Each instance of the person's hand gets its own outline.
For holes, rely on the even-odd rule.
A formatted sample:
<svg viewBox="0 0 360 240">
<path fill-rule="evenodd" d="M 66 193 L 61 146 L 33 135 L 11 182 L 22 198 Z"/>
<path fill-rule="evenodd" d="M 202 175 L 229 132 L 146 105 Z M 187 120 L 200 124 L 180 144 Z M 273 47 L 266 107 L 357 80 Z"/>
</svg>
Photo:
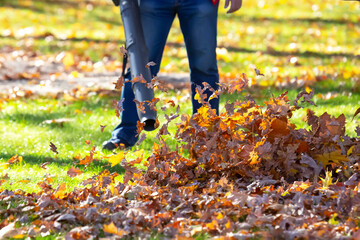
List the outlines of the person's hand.
<svg viewBox="0 0 360 240">
<path fill-rule="evenodd" d="M 228 13 L 232 13 L 240 9 L 242 5 L 242 0 L 226 0 L 225 3 L 225 4 L 224 8 L 228 8 L 230 2 L 231 4 L 231 5 L 228 11 L 226 12 Z"/>
</svg>

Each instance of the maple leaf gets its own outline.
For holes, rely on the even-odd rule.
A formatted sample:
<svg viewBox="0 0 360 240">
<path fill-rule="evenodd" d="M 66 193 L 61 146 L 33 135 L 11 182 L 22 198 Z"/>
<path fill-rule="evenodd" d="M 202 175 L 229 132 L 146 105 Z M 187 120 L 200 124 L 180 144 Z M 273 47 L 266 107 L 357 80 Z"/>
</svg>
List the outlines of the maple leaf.
<svg viewBox="0 0 360 240">
<path fill-rule="evenodd" d="M 55 145 L 55 143 L 54 145 L 51 141 L 50 143 L 49 147 L 50 145 L 50 150 L 55 153 L 58 154 L 57 147 Z"/>
<path fill-rule="evenodd" d="M 341 150 L 335 150 L 335 151 L 328 153 L 321 154 L 317 154 L 315 157 L 315 159 L 322 163 L 323 167 L 324 168 L 330 164 L 333 163 L 337 164 L 339 166 L 343 165 L 343 162 L 348 162 L 349 160 L 346 156 L 341 154 Z"/>
<path fill-rule="evenodd" d="M 83 173 L 84 172 L 77 168 L 75 169 L 72 165 L 71 168 L 67 171 L 67 175 L 70 177 L 74 177 Z"/>
<path fill-rule="evenodd" d="M 121 152 L 115 155 L 112 155 L 109 159 L 110 164 L 111 162 L 111 167 L 112 167 L 120 163 L 125 157 L 125 155 L 123 151 L 121 151 Z"/>
</svg>

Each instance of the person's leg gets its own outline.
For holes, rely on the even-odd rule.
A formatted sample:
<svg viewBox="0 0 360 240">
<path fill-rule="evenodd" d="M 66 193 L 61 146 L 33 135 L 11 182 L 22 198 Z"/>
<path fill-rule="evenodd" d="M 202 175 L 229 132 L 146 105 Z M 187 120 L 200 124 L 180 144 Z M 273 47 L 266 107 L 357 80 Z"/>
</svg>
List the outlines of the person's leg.
<svg viewBox="0 0 360 240">
<path fill-rule="evenodd" d="M 163 52 L 167 37 L 174 18 L 175 14 L 171 1 L 153 0 L 140 0 L 140 7 L 142 22 L 146 44 L 149 51 L 149 62 L 152 61 L 156 63 L 156 65 L 149 68 L 154 77 L 158 73 Z M 136 105 L 134 101 L 134 95 L 129 81 L 123 88 L 121 99 L 124 98 L 123 107 L 124 111 L 122 112 L 120 117 L 121 121 L 119 125 L 115 127 L 110 140 L 103 143 L 103 148 L 110 150 L 115 149 L 119 144 L 123 144 L 127 147 L 135 145 L 138 138 L 136 135 L 138 117 Z M 130 78 L 131 75 L 129 71 L 126 78 Z"/>
<path fill-rule="evenodd" d="M 196 113 L 201 104 L 196 100 L 194 100 L 196 86 L 200 86 L 203 87 L 203 82 L 207 82 L 214 90 L 218 89 L 219 76 L 218 71 L 216 57 L 216 47 L 217 43 L 216 39 L 217 33 L 217 25 L 218 5 L 213 5 L 212 1 L 208 0 L 199 0 L 195 1 L 191 0 L 183 0 L 180 5 L 178 13 L 181 28 L 184 36 L 190 68 L 191 87 L 193 108 L 193 113 Z M 210 106 L 218 112 L 219 110 L 219 98 L 215 98 L 210 101 Z M 208 90 L 206 92 L 208 99 L 213 92 Z"/>
</svg>

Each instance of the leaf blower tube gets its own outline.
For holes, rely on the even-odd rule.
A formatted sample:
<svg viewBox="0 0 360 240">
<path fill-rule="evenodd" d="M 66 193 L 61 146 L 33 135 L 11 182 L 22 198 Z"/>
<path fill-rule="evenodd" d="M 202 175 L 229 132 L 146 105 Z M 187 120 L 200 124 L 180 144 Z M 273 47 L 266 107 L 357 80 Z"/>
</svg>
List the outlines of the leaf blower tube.
<svg viewBox="0 0 360 240">
<path fill-rule="evenodd" d="M 132 79 L 141 77 L 148 83 L 150 83 L 152 79 L 150 69 L 146 66 L 149 61 L 148 50 L 146 46 L 140 15 L 139 5 L 137 0 L 120 0 L 120 10 L 126 38 L 126 47 L 130 61 Z M 146 83 L 134 81 L 132 84 L 132 88 L 138 105 L 143 103 L 144 109 L 138 107 L 137 110 L 140 122 L 144 124 L 144 130 L 151 131 L 155 129 L 157 112 L 150 107 L 148 103 L 152 103 L 154 96 L 153 88 L 147 87 Z"/>
</svg>

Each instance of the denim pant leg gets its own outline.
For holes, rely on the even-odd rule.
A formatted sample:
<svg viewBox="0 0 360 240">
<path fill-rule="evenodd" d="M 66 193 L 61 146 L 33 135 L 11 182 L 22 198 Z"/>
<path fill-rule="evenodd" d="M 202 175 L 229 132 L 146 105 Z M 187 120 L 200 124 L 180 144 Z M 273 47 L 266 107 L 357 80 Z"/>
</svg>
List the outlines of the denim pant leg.
<svg viewBox="0 0 360 240">
<path fill-rule="evenodd" d="M 180 26 L 184 36 L 190 68 L 191 90 L 192 95 L 193 113 L 197 113 L 197 109 L 201 107 L 201 105 L 198 101 L 194 99 L 196 86 L 200 86 L 203 87 L 203 82 L 208 83 L 216 91 L 218 88 L 219 77 L 216 56 L 216 49 L 217 43 L 216 39 L 217 35 L 217 26 L 218 4 L 214 5 L 211 0 L 199 0 L 195 1 L 191 0 L 183 0 L 180 4 L 178 14 L 180 22 Z M 214 98 L 209 102 L 212 108 L 219 112 L 219 98 Z M 208 99 L 211 95 L 212 91 L 208 90 L 206 92 Z"/>
<path fill-rule="evenodd" d="M 156 76 L 159 70 L 162 56 L 167 37 L 175 15 L 174 9 L 171 6 L 169 1 L 153 0 L 140 0 L 140 5 L 141 17 L 146 44 L 149 51 L 149 62 L 152 61 L 157 65 L 149 67 L 153 76 Z M 137 108 L 135 102 L 133 101 L 135 97 L 132 90 L 131 83 L 127 82 L 123 88 L 121 99 L 124 98 L 123 107 L 124 111 L 120 115 L 121 123 L 113 130 L 111 142 L 118 144 L 124 142 L 130 146 L 134 146 L 138 139 L 136 136 L 137 126 L 137 122 L 139 118 L 137 114 Z M 125 79 L 131 79 L 131 73 L 127 72 Z"/>
<path fill-rule="evenodd" d="M 125 82 L 125 83 L 122 89 L 121 99 L 124 99 L 123 104 L 123 110 L 120 114 L 121 123 L 115 127 L 112 133 L 112 137 L 111 141 L 116 144 L 123 143 L 131 146 L 135 145 L 138 139 L 136 136 L 137 132 L 137 121 L 140 121 L 137 113 L 137 109 L 136 105 L 134 101 L 134 94 L 132 90 L 132 82 Z M 130 70 L 125 74 L 125 81 L 130 80 L 131 76 Z"/>
</svg>

